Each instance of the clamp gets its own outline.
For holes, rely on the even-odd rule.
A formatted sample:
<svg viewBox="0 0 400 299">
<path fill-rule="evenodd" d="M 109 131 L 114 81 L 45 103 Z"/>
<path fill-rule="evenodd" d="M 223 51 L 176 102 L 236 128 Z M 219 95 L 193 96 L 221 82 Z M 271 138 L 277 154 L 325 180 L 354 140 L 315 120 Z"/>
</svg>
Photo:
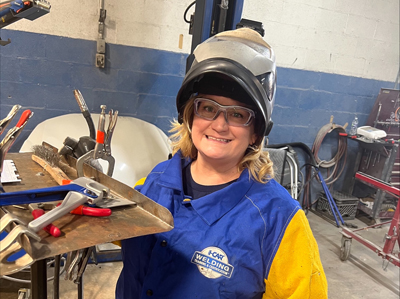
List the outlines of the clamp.
<svg viewBox="0 0 400 299">
<path fill-rule="evenodd" d="M 70 185 L 59 186 L 48 188 L 16 192 L 4 193 L 0 194 L 0 206 L 9 205 L 11 201 L 16 204 L 23 204 L 54 201 L 59 199 L 68 191 L 60 206 L 57 207 L 40 217 L 35 219 L 28 223 L 26 223 L 11 213 L 2 208 L 6 213 L 0 220 L 0 232 L 11 229 L 7 236 L 0 242 L 0 262 L 2 266 L 0 269 L 0 275 L 6 275 L 17 272 L 21 269 L 32 264 L 35 261 L 27 254 L 17 260 L 10 262 L 6 259 L 21 249 L 22 237 L 28 237 L 40 242 L 41 238 L 37 232 L 74 209 L 85 203 L 95 204 L 108 199 L 110 195 L 110 189 L 99 183 L 84 177 L 74 180 Z M 18 199 L 18 203 L 14 201 Z"/>
<path fill-rule="evenodd" d="M 107 161 L 109 165 L 108 166 L 107 175 L 111 177 L 112 176 L 115 164 L 115 159 L 111 153 L 111 140 L 117 121 L 118 115 L 118 111 L 113 112 L 113 110 L 109 110 L 109 119 L 107 131 L 105 131 L 105 123 L 106 117 L 105 115 L 106 105 L 100 105 L 102 110 L 99 119 L 97 134 L 96 143 L 95 148 L 78 158 L 76 166 L 78 177 L 84 177 L 83 168 L 83 164 L 88 161 L 93 160 L 102 159 Z"/>
<path fill-rule="evenodd" d="M 0 135 L 1 135 L 12 120 L 20 109 L 22 107 L 19 105 L 14 105 L 8 114 L 4 119 L 0 120 Z"/>
</svg>

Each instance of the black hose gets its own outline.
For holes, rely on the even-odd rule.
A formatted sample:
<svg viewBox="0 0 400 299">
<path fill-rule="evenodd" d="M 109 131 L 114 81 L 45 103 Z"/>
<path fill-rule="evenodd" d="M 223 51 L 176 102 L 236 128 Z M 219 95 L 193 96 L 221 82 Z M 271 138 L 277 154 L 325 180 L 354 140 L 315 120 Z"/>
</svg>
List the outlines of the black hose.
<svg viewBox="0 0 400 299">
<path fill-rule="evenodd" d="M 301 148 L 303 150 L 307 153 L 311 160 L 311 166 L 316 167 L 314 168 L 318 169 L 318 164 L 317 164 L 314 156 L 311 150 L 306 144 L 299 142 L 293 142 L 295 143 L 278 144 L 268 145 L 267 148 L 279 148 L 286 147 L 288 146 Z"/>
<path fill-rule="evenodd" d="M 294 148 L 295 147 L 302 149 L 309 157 L 311 161 L 311 163 L 305 163 L 309 166 L 314 168 L 317 173 L 319 172 L 318 165 L 316 162 L 315 158 L 311 150 L 306 144 L 299 142 L 295 142 L 293 143 L 268 145 L 267 148 L 281 148 L 285 147 L 290 146 Z M 306 171 L 306 177 L 305 179 L 306 183 L 303 187 L 303 201 L 302 206 L 303 210 L 306 210 L 306 214 L 307 214 L 307 210 L 311 208 L 311 206 L 309 203 L 309 184 L 311 181 L 311 172 L 307 170 Z"/>
<path fill-rule="evenodd" d="M 87 123 L 89 128 L 90 134 L 89 136 L 93 139 L 96 139 L 96 132 L 93 120 L 89 111 L 88 110 L 83 112 L 82 113 Z"/>
<path fill-rule="evenodd" d="M 76 89 L 74 91 L 74 95 L 82 114 L 84 117 L 88 125 L 90 133 L 90 137 L 93 139 L 96 139 L 96 132 L 95 128 L 90 112 L 82 95 L 80 91 Z"/>
<path fill-rule="evenodd" d="M 186 16 L 188 11 L 196 2 L 197 1 L 193 1 L 186 9 L 184 13 L 184 20 L 185 22 L 190 24 L 191 22 L 188 20 L 187 20 Z"/>
</svg>

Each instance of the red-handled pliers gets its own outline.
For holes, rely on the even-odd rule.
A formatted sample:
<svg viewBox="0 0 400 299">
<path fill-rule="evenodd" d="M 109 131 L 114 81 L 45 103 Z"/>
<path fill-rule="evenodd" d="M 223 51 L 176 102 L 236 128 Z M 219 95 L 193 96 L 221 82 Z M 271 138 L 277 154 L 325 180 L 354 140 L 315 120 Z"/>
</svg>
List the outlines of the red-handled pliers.
<svg viewBox="0 0 400 299">
<path fill-rule="evenodd" d="M 112 212 L 111 213 L 111 209 L 103 208 L 93 208 L 82 205 L 78 207 L 70 212 L 71 214 L 82 215 L 93 216 L 97 217 L 101 217 L 110 216 Z"/>
<path fill-rule="evenodd" d="M 82 205 L 69 212 L 72 214 L 78 215 L 82 215 L 98 217 L 103 217 L 110 216 L 112 212 L 111 209 L 103 208 L 96 208 L 88 207 L 84 205 Z M 60 203 L 56 205 L 58 206 L 62 203 Z"/>
<path fill-rule="evenodd" d="M 43 228 L 47 233 L 48 233 L 55 237 L 59 237 L 61 234 L 61 233 L 60 229 L 52 224 L 50 224 Z M 30 204 L 29 207 L 31 210 L 32 216 L 36 219 L 40 217 L 45 214 L 45 211 L 43 209 L 39 208 L 34 204 Z"/>
</svg>

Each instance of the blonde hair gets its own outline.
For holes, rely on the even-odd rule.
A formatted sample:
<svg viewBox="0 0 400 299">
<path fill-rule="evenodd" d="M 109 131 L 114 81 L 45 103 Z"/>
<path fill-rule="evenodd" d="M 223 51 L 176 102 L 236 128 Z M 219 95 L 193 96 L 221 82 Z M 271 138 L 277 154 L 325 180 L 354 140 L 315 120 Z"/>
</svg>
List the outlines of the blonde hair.
<svg viewBox="0 0 400 299">
<path fill-rule="evenodd" d="M 181 125 L 177 120 L 171 122 L 172 127 L 169 132 L 173 134 L 170 136 L 173 155 L 180 150 L 183 157 L 192 159 L 193 160 L 197 159 L 197 150 L 192 141 L 191 136 L 191 130 L 194 114 L 194 97 L 193 97 L 187 101 L 185 105 L 182 117 L 183 121 Z M 269 153 L 262 150 L 262 144 L 263 136 L 258 136 L 257 141 L 247 149 L 244 156 L 238 166 L 238 171 L 242 171 L 246 168 L 248 169 L 250 174 L 253 179 L 261 183 L 265 183 L 274 177 L 273 164 L 269 157 Z"/>
</svg>

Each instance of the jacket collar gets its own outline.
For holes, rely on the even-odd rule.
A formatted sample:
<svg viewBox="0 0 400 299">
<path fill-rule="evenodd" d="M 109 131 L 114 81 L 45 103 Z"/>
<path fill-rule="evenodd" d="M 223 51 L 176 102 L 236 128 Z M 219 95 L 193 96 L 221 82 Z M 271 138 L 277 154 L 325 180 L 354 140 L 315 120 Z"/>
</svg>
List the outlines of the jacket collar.
<svg viewBox="0 0 400 299">
<path fill-rule="evenodd" d="M 201 198 L 194 200 L 190 200 L 180 197 L 182 204 L 186 205 L 190 204 L 201 218 L 209 225 L 211 225 L 222 217 L 237 205 L 242 199 L 254 183 L 254 180 L 251 179 L 247 169 L 244 169 L 237 181 L 222 189 Z M 182 158 L 180 151 L 172 157 L 160 178 L 159 184 L 165 187 L 181 191 L 183 195 L 182 176 L 182 169 L 188 165 L 192 160 L 188 158 Z"/>
<path fill-rule="evenodd" d="M 191 200 L 190 203 L 192 206 L 202 219 L 209 225 L 211 225 L 215 222 L 221 218 L 237 205 L 243 198 L 253 184 L 254 182 L 250 177 L 247 168 L 241 174 L 237 181 L 222 189 L 201 198 L 195 200 Z M 184 201 L 184 204 L 189 204 L 189 202 Z"/>
<path fill-rule="evenodd" d="M 177 190 L 183 191 L 182 180 L 182 169 L 188 165 L 192 160 L 189 158 L 183 158 L 179 150 L 169 161 L 163 173 L 160 177 L 159 184 L 165 187 Z"/>
</svg>

